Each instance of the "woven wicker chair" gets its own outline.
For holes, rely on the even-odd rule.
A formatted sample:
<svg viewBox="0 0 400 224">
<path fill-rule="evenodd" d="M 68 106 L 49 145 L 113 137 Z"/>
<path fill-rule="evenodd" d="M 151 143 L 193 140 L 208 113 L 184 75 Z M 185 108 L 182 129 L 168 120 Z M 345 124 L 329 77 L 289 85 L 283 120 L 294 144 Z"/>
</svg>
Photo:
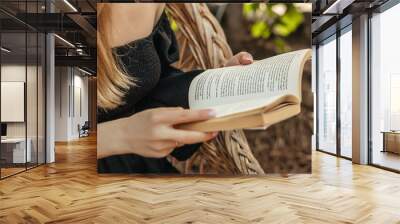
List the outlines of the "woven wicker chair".
<svg viewBox="0 0 400 224">
<path fill-rule="evenodd" d="M 167 6 L 167 14 L 178 24 L 178 30 L 176 34 L 180 49 L 180 60 L 175 66 L 185 71 L 195 69 L 207 69 L 211 68 L 222 67 L 229 58 L 232 57 L 232 51 L 227 43 L 223 29 L 204 3 L 169 3 Z M 250 149 L 245 136 L 242 130 L 236 130 L 222 132 L 213 140 L 202 145 L 199 151 L 183 164 L 175 160 L 170 158 L 173 164 L 182 172 L 186 174 L 194 173 L 207 174 L 213 173 L 216 174 L 239 175 L 244 174 L 264 174 L 263 170 L 253 155 Z"/>
</svg>

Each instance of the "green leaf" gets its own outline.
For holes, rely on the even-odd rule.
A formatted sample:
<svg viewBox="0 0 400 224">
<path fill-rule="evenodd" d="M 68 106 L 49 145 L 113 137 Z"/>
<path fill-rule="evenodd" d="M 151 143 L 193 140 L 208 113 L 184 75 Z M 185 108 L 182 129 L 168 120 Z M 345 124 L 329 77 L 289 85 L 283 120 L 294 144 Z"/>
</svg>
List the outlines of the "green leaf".
<svg viewBox="0 0 400 224">
<path fill-rule="evenodd" d="M 255 38 L 260 38 L 267 39 L 273 37 L 274 35 L 278 37 L 285 37 L 289 36 L 298 29 L 304 20 L 304 14 L 297 9 L 294 4 L 288 4 L 282 5 L 282 3 L 275 4 L 255 3 L 244 3 L 243 6 L 243 14 L 246 15 L 247 19 L 251 22 L 250 29 L 251 36 Z"/>
<path fill-rule="evenodd" d="M 172 20 L 170 17 L 169 21 L 170 19 L 170 23 L 171 29 L 175 32 L 179 30 L 177 29 L 179 29 L 177 24 L 175 20 Z"/>
<path fill-rule="evenodd" d="M 298 27 L 303 23 L 304 19 L 304 15 L 300 12 L 296 8 L 292 6 L 293 7 L 289 7 L 286 13 L 280 18 L 280 22 L 286 26 L 289 32 L 290 33 L 291 33 L 297 30 Z"/>
<path fill-rule="evenodd" d="M 267 24 L 261 21 L 259 21 L 255 23 L 251 26 L 251 33 L 252 37 L 257 38 L 259 38 L 263 36 L 264 32 L 268 29 Z M 269 30 L 268 31 L 269 33 Z"/>
<path fill-rule="evenodd" d="M 267 39 L 271 36 L 271 32 L 268 26 L 267 26 L 263 33 L 262 34 L 262 38 Z"/>
<path fill-rule="evenodd" d="M 287 51 L 287 43 L 281 38 L 278 37 L 273 40 L 273 41 L 277 50 L 278 53 L 282 53 L 286 51 Z"/>
<path fill-rule="evenodd" d="M 273 28 L 274 33 L 280 36 L 286 37 L 291 34 L 291 29 L 287 26 L 283 24 L 276 24 Z"/>
<path fill-rule="evenodd" d="M 243 13 L 246 17 L 247 16 L 253 13 L 258 7 L 259 6 L 255 3 L 244 3 L 243 6 L 242 11 L 243 9 Z"/>
</svg>

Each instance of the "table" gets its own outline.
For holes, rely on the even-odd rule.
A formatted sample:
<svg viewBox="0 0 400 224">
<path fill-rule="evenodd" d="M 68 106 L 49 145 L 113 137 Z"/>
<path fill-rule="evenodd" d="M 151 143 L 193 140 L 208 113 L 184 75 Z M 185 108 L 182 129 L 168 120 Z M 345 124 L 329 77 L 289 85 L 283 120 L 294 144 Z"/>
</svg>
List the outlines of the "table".
<svg viewBox="0 0 400 224">
<path fill-rule="evenodd" d="M 30 138 L 24 139 L 26 138 L 4 138 L 6 139 L 1 139 L 1 159 L 5 159 L 5 163 L 22 163 L 31 162 L 31 156 L 32 158 L 31 149 L 32 142 Z M 25 152 L 25 147 L 26 143 L 28 143 L 26 148 Z"/>
<path fill-rule="evenodd" d="M 384 131 L 380 132 L 383 133 L 383 152 L 390 152 L 400 154 L 400 131 Z"/>
</svg>

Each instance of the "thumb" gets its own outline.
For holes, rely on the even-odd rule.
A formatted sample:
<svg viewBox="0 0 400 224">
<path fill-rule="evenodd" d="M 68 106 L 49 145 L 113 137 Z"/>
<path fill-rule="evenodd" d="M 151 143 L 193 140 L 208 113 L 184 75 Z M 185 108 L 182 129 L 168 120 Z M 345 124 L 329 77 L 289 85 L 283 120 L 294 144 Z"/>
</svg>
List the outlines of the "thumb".
<svg viewBox="0 0 400 224">
<path fill-rule="evenodd" d="M 245 65 L 250 64 L 253 62 L 253 58 L 251 54 L 247 52 L 241 52 L 237 55 L 239 58 L 239 62 L 241 65 Z"/>
</svg>

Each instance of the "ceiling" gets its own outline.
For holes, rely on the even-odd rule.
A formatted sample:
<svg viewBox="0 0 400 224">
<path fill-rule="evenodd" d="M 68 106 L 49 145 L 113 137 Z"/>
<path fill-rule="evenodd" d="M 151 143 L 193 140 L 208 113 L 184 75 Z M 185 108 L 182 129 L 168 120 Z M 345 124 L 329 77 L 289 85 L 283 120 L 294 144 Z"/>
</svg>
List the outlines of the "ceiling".
<svg viewBox="0 0 400 224">
<path fill-rule="evenodd" d="M 0 26 L 3 34 L 2 41 L 2 45 L 13 50 L 8 56 L 22 57 L 28 53 L 28 57 L 36 51 L 36 47 L 34 43 L 30 43 L 30 38 L 28 38 L 28 47 L 26 53 L 25 46 L 25 31 L 54 32 L 60 37 L 55 39 L 56 65 L 63 65 L 78 66 L 96 72 L 96 2 L 114 2 L 116 1 L 93 0 L 0 0 Z M 306 0 L 302 1 L 288 0 L 282 0 L 288 2 L 308 2 L 313 4 L 313 37 L 317 36 L 322 32 L 344 16 L 344 14 L 355 14 L 377 6 L 382 4 L 388 0 Z M 326 14 L 326 10 L 335 4 L 335 2 L 343 3 L 335 6 L 340 13 Z M 127 2 L 127 0 L 117 2 Z M 61 39 L 63 39 L 70 43 L 67 43 Z"/>
<path fill-rule="evenodd" d="M 44 42 L 44 35 L 36 33 L 27 33 L 27 35 L 24 33 L 2 33 L 1 40 L 2 46 L 11 51 L 9 52 L 1 51 L 2 57 L 2 62 L 15 64 L 24 63 L 27 61 L 28 64 L 32 63 L 37 64 L 37 59 L 44 56 L 45 43 Z"/>
<path fill-rule="evenodd" d="M 69 66 L 78 66 L 95 74 L 96 68 L 96 0 L 47 0 L 47 5 L 45 0 L 0 0 L 0 24 L 2 32 L 2 46 L 12 50 L 9 54 L 2 51 L 2 55 L 7 54 L 8 60 L 18 61 L 23 59 L 35 57 L 37 49 L 36 38 L 37 33 L 50 32 L 56 33 L 55 43 L 56 65 Z M 32 32 L 35 34 L 28 34 Z"/>
<path fill-rule="evenodd" d="M 313 39 L 313 43 L 317 43 L 321 39 L 323 39 L 335 32 L 336 32 L 336 29 L 340 29 L 347 24 L 351 23 L 353 17 L 357 16 L 368 11 L 372 11 L 383 4 L 389 0 L 318 0 L 314 2 L 313 9 L 312 33 Z"/>
</svg>

